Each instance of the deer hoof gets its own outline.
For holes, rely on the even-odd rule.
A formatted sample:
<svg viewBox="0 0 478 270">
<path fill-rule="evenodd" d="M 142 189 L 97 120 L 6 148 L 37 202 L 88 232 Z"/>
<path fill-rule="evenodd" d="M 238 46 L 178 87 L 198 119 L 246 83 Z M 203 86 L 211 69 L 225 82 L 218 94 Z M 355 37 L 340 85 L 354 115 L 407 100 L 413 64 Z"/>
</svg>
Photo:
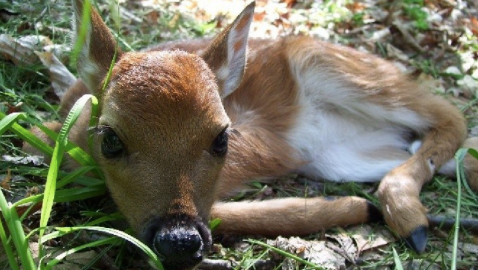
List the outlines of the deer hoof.
<svg viewBox="0 0 478 270">
<path fill-rule="evenodd" d="M 420 254 L 424 252 L 428 239 L 427 231 L 427 227 L 425 226 L 419 226 L 411 232 L 409 236 L 404 239 L 407 245 L 417 253 Z"/>
</svg>

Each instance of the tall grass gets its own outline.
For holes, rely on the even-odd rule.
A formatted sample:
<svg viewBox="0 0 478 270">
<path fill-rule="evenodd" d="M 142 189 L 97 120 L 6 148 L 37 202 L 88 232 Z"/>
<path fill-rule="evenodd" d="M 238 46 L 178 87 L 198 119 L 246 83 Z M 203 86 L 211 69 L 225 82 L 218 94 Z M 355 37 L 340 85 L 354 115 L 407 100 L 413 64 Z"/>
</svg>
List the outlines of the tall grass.
<svg viewBox="0 0 478 270">
<path fill-rule="evenodd" d="M 62 261 L 66 256 L 85 249 L 108 245 L 118 245 L 121 239 L 128 241 L 144 251 L 156 268 L 163 269 L 161 264 L 156 255 L 150 248 L 140 241 L 126 233 L 115 229 L 97 226 L 107 219 L 100 218 L 82 226 L 66 227 L 51 227 L 49 224 L 54 202 L 71 202 L 105 195 L 106 190 L 101 171 L 91 156 L 73 143 L 68 140 L 69 132 L 79 117 L 86 103 L 90 101 L 92 106 L 91 126 L 95 124 L 98 101 L 93 95 L 85 95 L 78 100 L 68 114 L 58 135 L 44 126 L 35 119 L 23 113 L 13 113 L 6 115 L 0 111 L 0 137 L 7 132 L 11 132 L 45 155 L 51 157 L 43 193 L 22 199 L 14 203 L 8 202 L 2 191 L 0 195 L 0 207 L 6 227 L 0 222 L 0 237 L 11 269 L 24 269 L 28 270 L 41 269 L 50 269 Z M 48 241 L 80 230 L 89 230 L 109 234 L 115 236 L 98 240 L 66 250 L 53 257 L 45 249 L 44 244 Z M 75 60 L 85 40 L 86 31 L 90 18 L 90 2 L 86 0 L 80 28 L 82 29 L 71 58 Z M 22 226 L 23 220 L 28 216 L 35 205 L 41 205 L 41 211 L 39 227 L 26 234 Z M 29 124 L 38 127 L 55 141 L 55 146 L 51 147 L 19 124 L 19 121 L 24 121 Z M 60 176 L 60 167 L 66 153 L 82 166 L 78 169 Z M 38 235 L 39 254 L 32 254 L 29 245 L 34 235 Z M 16 209 L 30 205 L 25 213 L 19 218 Z M 87 173 L 93 173 L 99 177 L 92 181 Z"/>
<path fill-rule="evenodd" d="M 78 118 L 85 105 L 90 99 L 93 107 L 97 106 L 97 99 L 90 95 L 85 95 L 77 101 L 68 115 L 59 134 L 57 134 L 42 127 L 56 142 L 54 149 L 37 138 L 29 131 L 21 127 L 17 122 L 21 119 L 42 126 L 33 119 L 23 114 L 17 113 L 6 115 L 0 113 L 0 136 L 8 130 L 16 134 L 27 142 L 47 155 L 51 155 L 51 159 L 44 193 L 25 198 L 13 204 L 8 202 L 2 192 L 0 196 L 0 206 L 7 230 L 0 224 L 0 237 L 10 265 L 12 269 L 49 269 L 57 264 L 66 256 L 86 248 L 96 247 L 107 244 L 118 244 L 118 238 L 108 238 L 70 249 L 53 258 L 49 258 L 43 247 L 46 241 L 80 230 L 93 230 L 113 235 L 128 241 L 137 246 L 149 256 L 158 269 L 162 269 L 161 263 L 149 247 L 133 237 L 121 231 L 109 228 L 94 226 L 61 227 L 49 228 L 48 223 L 54 202 L 69 202 L 105 195 L 105 186 L 103 181 L 95 181 L 85 185 L 81 178 L 88 172 L 97 170 L 97 165 L 89 155 L 77 146 L 68 141 L 68 133 Z M 37 204 L 42 204 L 41 212 L 40 227 L 26 235 L 22 226 L 23 219 L 29 214 L 28 209 L 22 217 L 17 216 L 17 208 L 30 203 L 30 209 Z M 84 167 L 68 173 L 58 180 L 60 167 L 65 151 Z M 39 263 L 37 264 L 34 260 L 28 244 L 34 234 L 38 234 L 40 251 L 38 255 Z M 80 187 L 68 187 L 69 183 L 77 183 L 77 179 L 84 186 Z M 54 231 L 45 235 L 47 229 Z"/>
<path fill-rule="evenodd" d="M 24 198 L 15 202 L 9 202 L 2 191 L 0 198 L 1 217 L 6 222 L 0 222 L 0 238 L 11 269 L 52 269 L 71 255 L 88 249 L 100 247 L 105 250 L 109 247 L 123 246 L 125 241 L 135 244 L 150 258 L 157 268 L 162 268 L 154 253 L 146 246 L 125 232 L 105 227 L 106 222 L 119 219 L 118 215 L 88 215 L 89 220 L 75 226 L 68 227 L 51 225 L 52 209 L 58 202 L 74 202 L 106 195 L 106 189 L 101 172 L 92 157 L 74 144 L 68 141 L 68 132 L 82 108 L 87 102 L 93 102 L 93 109 L 96 105 L 95 97 L 85 96 L 75 105 L 58 135 L 42 125 L 38 120 L 44 120 L 43 116 L 35 114 L 37 107 L 50 111 L 57 106 L 45 101 L 45 94 L 49 79 L 40 67 L 8 67 L 4 62 L 0 62 L 0 98 L 0 136 L 3 136 L 0 142 L 0 150 L 16 151 L 3 138 L 11 138 L 27 142 L 52 160 L 48 170 L 44 192 Z M 411 259 L 418 259 L 441 263 L 444 267 L 455 269 L 459 266 L 457 254 L 460 233 L 458 222 L 450 239 L 438 239 L 441 244 L 431 243 L 429 254 L 420 255 L 414 254 L 402 245 L 391 244 L 380 249 L 381 260 L 374 265 L 389 265 L 394 264 L 397 269 L 403 268 L 402 262 Z M 476 197 L 475 193 L 470 193 L 463 176 L 462 163 L 464 151 L 477 155 L 473 150 L 463 150 L 457 153 L 457 165 L 460 169 L 457 182 L 449 181 L 436 181 L 424 188 L 424 194 L 458 189 L 456 193 L 439 194 L 453 201 L 444 207 L 456 209 L 456 218 L 460 217 L 460 212 L 474 212 L 477 206 L 467 207 L 467 195 Z M 94 231 L 108 235 L 88 243 L 65 248 L 58 254 L 53 255 L 47 248 L 50 240 L 59 238 L 80 231 Z M 134 48 L 150 45 L 161 39 L 159 32 L 172 32 L 172 29 L 154 25 L 149 32 L 137 31 L 131 26 L 129 37 L 121 37 L 120 33 L 115 34 L 126 47 L 133 48 L 121 38 L 134 39 Z M 368 190 L 371 186 L 356 184 L 339 185 L 335 184 L 324 184 L 323 190 L 314 195 L 358 195 L 371 200 L 375 200 Z M 271 247 L 263 242 L 255 239 L 248 242 L 262 249 L 259 256 L 269 257 L 273 253 L 295 260 L 312 269 L 320 269 L 320 266 L 313 265 L 294 254 Z M 39 8 L 40 12 L 29 19 L 28 23 L 35 25 L 42 16 L 57 28 L 62 27 L 69 28 L 71 10 L 63 11 L 67 20 L 57 20 L 48 17 L 48 12 L 56 10 L 50 6 L 54 1 L 48 3 L 46 7 Z M 22 126 L 37 126 L 56 142 L 53 147 L 44 143 Z M 21 225 L 41 205 L 40 225 L 29 232 L 25 232 L 25 227 Z M 83 15 L 82 28 L 78 41 L 74 46 L 70 59 L 74 63 L 82 43 L 89 17 L 88 11 Z M 20 34 L 16 32 L 22 21 L 12 21 L 11 25 L 4 24 L 0 25 L 1 31 L 15 36 L 36 33 L 38 29 Z M 74 171 L 65 172 L 60 169 L 64 152 L 82 166 Z M 3 104 L 4 100 L 13 104 L 25 104 L 20 108 L 27 113 L 15 113 L 5 114 Z M 294 191 L 286 190 L 283 184 L 272 186 L 273 191 L 287 193 L 291 196 L 302 196 L 304 191 L 292 185 Z M 325 1 L 326 5 L 330 8 L 329 16 L 348 10 L 332 1 Z M 67 38 L 52 30 L 47 30 L 50 37 L 56 42 L 67 42 Z M 228 249 L 224 258 L 231 256 L 243 259 L 245 255 L 238 251 Z M 430 206 L 431 212 L 436 211 L 434 204 L 441 203 L 423 197 L 425 206 Z M 433 75 L 440 76 L 440 72 L 434 72 L 435 66 L 425 62 L 418 69 L 423 70 L 433 68 Z M 28 245 L 35 242 L 39 244 L 41 252 L 37 254 L 32 252 Z M 453 246 L 452 259 L 445 258 L 444 254 L 450 242 Z M 192 26 L 203 35 L 215 22 L 210 22 L 204 29 Z M 30 167 L 21 171 L 31 175 L 38 168 Z M 258 196 L 266 191 L 265 185 L 255 191 Z M 162 16 L 165 25 L 169 24 L 168 16 Z M 416 16 L 412 18 L 418 22 L 424 18 Z M 414 16 L 411 11 L 405 14 L 410 17 Z M 311 238 L 320 238 L 320 235 L 312 235 Z M 25 212 L 19 215 L 21 209 L 26 208 Z M 476 42 L 469 42 L 474 46 L 476 51 Z M 211 226 L 216 226 L 217 222 L 212 221 Z M 28 77 L 31 85 L 24 81 Z M 357 19 L 364 17 L 361 12 Z M 466 192 L 461 192 L 462 184 Z M 406 1 L 412 3 L 418 1 Z"/>
</svg>

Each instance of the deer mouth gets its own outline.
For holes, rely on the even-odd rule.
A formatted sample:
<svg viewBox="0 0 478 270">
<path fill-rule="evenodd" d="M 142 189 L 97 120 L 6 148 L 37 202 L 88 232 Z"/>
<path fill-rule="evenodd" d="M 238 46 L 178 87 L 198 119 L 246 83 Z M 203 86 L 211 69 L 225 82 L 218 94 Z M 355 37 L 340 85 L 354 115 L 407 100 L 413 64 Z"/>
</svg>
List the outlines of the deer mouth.
<svg viewBox="0 0 478 270">
<path fill-rule="evenodd" d="M 158 256 L 166 270 L 181 270 L 192 269 L 200 263 L 211 247 L 212 241 L 210 230 L 200 217 L 192 217 L 185 215 L 172 215 L 159 218 L 154 218 L 148 222 L 140 236 L 141 238 Z"/>
</svg>

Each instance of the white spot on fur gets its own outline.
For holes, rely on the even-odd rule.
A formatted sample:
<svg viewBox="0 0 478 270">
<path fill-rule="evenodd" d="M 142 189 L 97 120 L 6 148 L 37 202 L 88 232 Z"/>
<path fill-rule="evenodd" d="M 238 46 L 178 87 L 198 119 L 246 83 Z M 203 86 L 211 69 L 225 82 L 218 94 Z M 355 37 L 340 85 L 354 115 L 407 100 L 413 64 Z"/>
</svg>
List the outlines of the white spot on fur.
<svg viewBox="0 0 478 270">
<path fill-rule="evenodd" d="M 415 154 L 418 151 L 422 144 L 422 141 L 421 140 L 417 140 L 413 142 L 408 149 L 408 150 L 411 154 Z"/>
<path fill-rule="evenodd" d="M 446 176 L 452 177 L 456 177 L 456 163 L 455 159 L 451 159 L 443 165 L 441 167 L 438 171 L 440 174 L 448 175 Z"/>
<path fill-rule="evenodd" d="M 79 71 L 80 75 L 80 76 L 84 82 L 90 90 L 90 91 L 94 91 L 97 87 L 94 82 L 94 77 L 98 75 L 100 71 L 98 65 L 94 64 L 90 59 L 86 58 L 84 62 L 83 60 L 79 66 L 81 67 Z"/>
<path fill-rule="evenodd" d="M 385 205 L 386 211 L 390 217 L 394 216 L 392 214 L 392 210 L 391 212 L 390 207 L 387 203 L 386 207 Z"/>
<path fill-rule="evenodd" d="M 229 74 L 229 70 L 227 66 L 222 66 L 216 71 L 216 75 L 218 79 L 218 80 L 225 81 L 227 78 Z"/>
<path fill-rule="evenodd" d="M 432 174 L 436 173 L 435 172 L 435 165 L 432 159 L 430 158 L 428 159 L 427 160 L 427 164 L 429 169 Z"/>
</svg>

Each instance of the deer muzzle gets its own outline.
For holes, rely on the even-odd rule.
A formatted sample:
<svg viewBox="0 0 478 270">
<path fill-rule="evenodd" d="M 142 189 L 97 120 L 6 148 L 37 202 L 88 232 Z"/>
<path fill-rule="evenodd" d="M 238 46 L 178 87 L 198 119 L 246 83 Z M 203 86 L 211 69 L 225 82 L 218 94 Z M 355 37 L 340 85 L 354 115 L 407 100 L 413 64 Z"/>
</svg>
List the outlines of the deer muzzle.
<svg viewBox="0 0 478 270">
<path fill-rule="evenodd" d="M 179 270 L 192 269 L 202 261 L 210 248 L 212 242 L 210 230 L 208 228 L 199 217 L 194 218 L 187 216 L 167 216 L 150 221 L 146 227 L 143 234 L 143 241 L 147 243 L 153 250 L 157 254 L 166 270 Z"/>
</svg>

